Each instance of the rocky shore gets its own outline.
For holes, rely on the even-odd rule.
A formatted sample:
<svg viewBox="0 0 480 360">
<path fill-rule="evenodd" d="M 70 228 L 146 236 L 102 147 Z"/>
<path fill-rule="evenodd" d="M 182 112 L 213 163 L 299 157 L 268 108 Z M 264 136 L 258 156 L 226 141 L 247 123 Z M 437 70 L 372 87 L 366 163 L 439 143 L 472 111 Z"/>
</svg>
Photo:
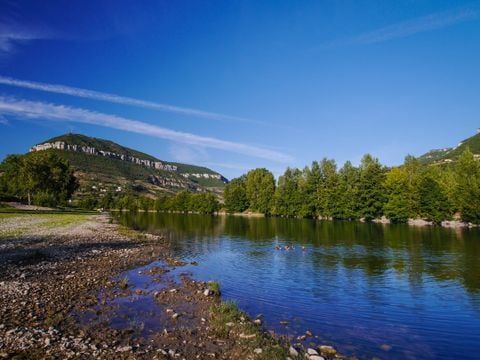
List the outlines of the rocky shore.
<svg viewBox="0 0 480 360">
<path fill-rule="evenodd" d="M 317 360 L 337 356 L 335 350 L 329 347 L 304 349 L 300 343 L 292 346 L 289 341 L 265 332 L 261 326 L 261 319 L 250 319 L 233 305 L 222 303 L 218 295 L 218 287 L 192 279 L 186 274 L 181 274 L 180 281 L 173 281 L 168 276 L 169 271 L 185 264 L 171 256 L 168 244 L 159 236 L 138 233 L 115 225 L 107 214 L 85 216 L 78 221 L 60 222 L 62 226 L 39 226 L 46 223 L 41 218 L 16 216 L 0 221 L 0 358 L 59 359 L 67 358 L 144 359 L 280 359 L 304 357 Z M 111 326 L 108 316 L 113 299 L 144 296 L 152 299 L 160 315 L 153 320 L 163 329 L 146 336 L 140 330 L 144 324 L 136 324 L 134 319 L 128 319 L 133 326 L 121 328 Z M 164 285 L 161 290 L 151 294 L 130 285 L 126 279 L 117 279 L 121 272 L 160 260 L 166 265 L 152 267 L 138 275 L 147 275 Z M 23 229 L 21 235 L 11 235 L 15 226 Z M 49 222 L 55 225 L 55 221 L 49 218 Z"/>
</svg>

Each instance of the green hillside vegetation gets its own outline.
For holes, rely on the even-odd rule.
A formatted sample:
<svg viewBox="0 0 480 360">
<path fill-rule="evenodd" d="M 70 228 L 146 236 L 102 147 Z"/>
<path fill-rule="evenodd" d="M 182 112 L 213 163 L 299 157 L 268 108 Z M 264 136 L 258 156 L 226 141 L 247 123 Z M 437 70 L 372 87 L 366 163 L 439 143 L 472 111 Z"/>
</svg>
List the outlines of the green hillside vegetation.
<svg viewBox="0 0 480 360">
<path fill-rule="evenodd" d="M 164 161 L 142 152 L 129 148 L 120 145 L 111 141 L 87 136 L 79 134 L 67 134 L 52 138 L 41 143 L 62 141 L 68 144 L 76 144 L 76 145 L 93 147 L 99 150 L 114 152 L 118 154 L 123 154 L 136 157 L 142 159 L 154 161 L 162 161 L 163 163 L 177 166 L 179 173 L 199 173 L 218 174 L 218 173 L 208 168 L 195 165 Z"/>
<path fill-rule="evenodd" d="M 224 182 L 217 179 L 198 178 L 191 176 L 186 178 L 180 174 L 186 173 L 219 174 L 211 169 L 194 165 L 162 161 L 150 155 L 122 146 L 111 141 L 78 134 L 66 134 L 44 141 L 51 143 L 62 141 L 66 144 L 93 147 L 98 151 L 102 150 L 131 156 L 146 160 L 159 161 L 163 163 L 177 166 L 177 171 L 168 171 L 145 167 L 131 162 L 79 152 L 58 150 L 48 150 L 56 152 L 61 157 L 68 160 L 77 173 L 79 179 L 82 184 L 87 180 L 91 182 L 100 182 L 112 185 L 123 185 L 137 182 L 153 196 L 158 190 L 173 193 L 187 189 L 207 189 L 218 193 L 224 186 Z M 177 184 L 175 185 L 158 186 L 149 180 L 152 175 Z"/>
<path fill-rule="evenodd" d="M 457 161 L 460 155 L 468 148 L 473 154 L 480 155 L 480 133 L 477 134 L 464 140 L 460 142 L 458 146 L 451 148 L 440 149 L 436 150 L 432 150 L 423 155 L 418 158 L 422 164 L 429 164 L 446 162 L 450 161 Z"/>
<path fill-rule="evenodd" d="M 81 134 L 74 134 L 71 133 L 55 137 L 41 143 L 49 142 L 51 143 L 53 142 L 62 141 L 68 144 L 74 144 L 82 146 L 87 146 L 96 148 L 97 150 L 101 150 L 113 152 L 120 154 L 124 154 L 136 157 L 143 159 L 157 161 L 161 161 L 154 157 L 144 153 L 125 147 L 108 140 L 91 137 L 86 136 Z"/>
</svg>

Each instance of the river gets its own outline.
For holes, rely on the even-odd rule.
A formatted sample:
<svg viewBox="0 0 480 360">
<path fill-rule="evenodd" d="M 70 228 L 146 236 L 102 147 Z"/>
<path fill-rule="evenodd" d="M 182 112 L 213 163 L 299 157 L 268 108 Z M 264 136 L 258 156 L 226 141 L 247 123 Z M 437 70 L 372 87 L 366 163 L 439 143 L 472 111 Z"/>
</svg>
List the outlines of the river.
<svg viewBox="0 0 480 360">
<path fill-rule="evenodd" d="M 200 280 L 215 280 L 220 282 L 223 300 L 232 300 L 253 317 L 262 313 L 266 328 L 285 335 L 299 336 L 310 330 L 316 337 L 314 342 L 332 345 L 345 355 L 368 359 L 375 357 L 393 359 L 426 359 L 451 358 L 478 359 L 480 347 L 480 229 L 448 229 L 437 227 L 410 227 L 406 225 L 389 225 L 274 218 L 250 218 L 231 216 L 213 216 L 169 214 L 138 213 L 117 215 L 121 222 L 135 229 L 163 235 L 170 244 L 176 256 L 199 265 L 187 267 L 194 277 Z"/>
</svg>

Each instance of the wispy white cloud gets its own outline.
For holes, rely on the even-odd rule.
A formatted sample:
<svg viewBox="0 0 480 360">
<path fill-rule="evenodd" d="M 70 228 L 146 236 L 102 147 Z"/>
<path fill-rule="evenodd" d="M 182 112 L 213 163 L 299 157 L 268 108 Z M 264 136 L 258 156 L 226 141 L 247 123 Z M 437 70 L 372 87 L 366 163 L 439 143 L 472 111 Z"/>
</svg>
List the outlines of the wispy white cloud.
<svg viewBox="0 0 480 360">
<path fill-rule="evenodd" d="M 5 125 L 9 124 L 8 123 L 8 121 L 4 116 L 0 115 L 0 124 Z"/>
<path fill-rule="evenodd" d="M 10 54 L 14 53 L 18 44 L 23 44 L 30 41 L 34 40 L 47 39 L 52 38 L 52 33 L 44 29 L 36 28 L 38 29 L 26 27 L 13 22 L 0 22 L 0 56 L 7 56 Z"/>
<path fill-rule="evenodd" d="M 292 157 L 280 152 L 256 146 L 209 137 L 202 136 L 190 133 L 177 131 L 165 128 L 147 123 L 114 115 L 96 112 L 84 109 L 62 105 L 11 98 L 12 97 L 0 97 L 0 114 L 8 114 L 23 118 L 51 120 L 82 123 L 101 126 L 136 133 L 200 147 L 218 149 L 225 151 L 237 153 L 253 157 L 260 158 L 283 163 L 287 163 L 293 161 Z"/>
<path fill-rule="evenodd" d="M 204 148 L 196 146 L 188 146 L 183 144 L 173 143 L 169 148 L 169 152 L 173 160 L 184 163 L 198 163 L 203 160 L 208 158 L 208 153 Z"/>
<path fill-rule="evenodd" d="M 255 123 L 261 123 L 261 122 L 245 118 L 213 112 L 210 112 L 192 108 L 182 107 L 160 103 L 107 93 L 57 84 L 51 84 L 39 82 L 21 80 L 3 76 L 0 75 L 0 84 L 23 88 L 67 95 L 78 97 L 91 99 L 113 103 L 157 110 L 161 111 L 193 116 L 215 120 L 226 120 Z"/>
<path fill-rule="evenodd" d="M 416 34 L 435 30 L 454 25 L 458 23 L 469 21 L 476 19 L 480 16 L 480 11 L 477 5 L 471 7 L 458 9 L 435 13 L 409 20 L 390 25 L 368 32 L 345 39 L 341 39 L 330 44 L 331 45 L 366 44 L 371 44 L 385 42 L 390 40 L 412 36 Z"/>
</svg>

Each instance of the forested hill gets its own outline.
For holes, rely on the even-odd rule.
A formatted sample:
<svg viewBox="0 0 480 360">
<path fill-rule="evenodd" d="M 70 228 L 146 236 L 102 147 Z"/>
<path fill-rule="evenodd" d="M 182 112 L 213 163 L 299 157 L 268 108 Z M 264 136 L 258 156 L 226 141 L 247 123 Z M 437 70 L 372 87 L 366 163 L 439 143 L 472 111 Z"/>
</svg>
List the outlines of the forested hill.
<svg viewBox="0 0 480 360">
<path fill-rule="evenodd" d="M 68 160 L 74 169 L 76 175 L 80 180 L 82 189 L 87 192 L 91 189 L 103 189 L 107 191 L 121 191 L 130 190 L 141 193 L 148 193 L 155 195 L 159 192 L 174 193 L 183 190 L 220 192 L 228 181 L 220 174 L 208 168 L 193 165 L 163 161 L 151 155 L 132 149 L 123 146 L 111 141 L 78 134 L 65 134 L 47 140 L 32 147 L 29 151 L 51 151 L 56 153 L 61 157 Z"/>
<path fill-rule="evenodd" d="M 432 150 L 423 155 L 418 158 L 421 163 L 426 164 L 439 164 L 446 163 L 455 162 L 462 153 L 468 148 L 472 153 L 478 157 L 480 157 L 480 132 L 477 132 L 477 134 L 462 141 L 455 147 L 447 147 L 445 148 Z"/>
</svg>

